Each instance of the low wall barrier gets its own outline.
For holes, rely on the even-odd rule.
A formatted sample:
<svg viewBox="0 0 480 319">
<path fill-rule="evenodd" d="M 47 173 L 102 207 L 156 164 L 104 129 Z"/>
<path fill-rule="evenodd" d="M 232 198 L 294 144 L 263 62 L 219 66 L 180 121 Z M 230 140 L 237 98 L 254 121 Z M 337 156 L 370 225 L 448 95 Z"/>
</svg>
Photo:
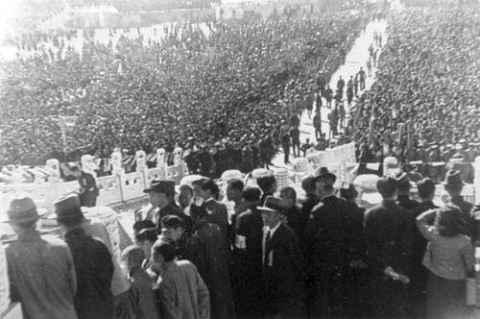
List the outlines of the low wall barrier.
<svg viewBox="0 0 480 319">
<path fill-rule="evenodd" d="M 97 206 L 106 206 L 118 204 L 132 200 L 141 198 L 145 196 L 144 189 L 149 187 L 152 180 L 157 179 L 166 179 L 173 180 L 178 185 L 185 174 L 183 165 L 177 165 L 163 168 L 146 169 L 126 174 L 120 171 L 113 175 L 96 178 L 97 187 L 99 188 L 99 194 L 97 201 Z M 78 181 L 62 182 L 64 181 L 51 181 L 53 182 L 32 183 L 0 184 L 0 215 L 5 213 L 11 200 L 17 196 L 27 196 L 33 199 L 38 207 L 47 209 L 49 212 L 53 211 L 53 203 L 56 198 L 63 194 L 78 191 L 80 187 Z"/>
</svg>

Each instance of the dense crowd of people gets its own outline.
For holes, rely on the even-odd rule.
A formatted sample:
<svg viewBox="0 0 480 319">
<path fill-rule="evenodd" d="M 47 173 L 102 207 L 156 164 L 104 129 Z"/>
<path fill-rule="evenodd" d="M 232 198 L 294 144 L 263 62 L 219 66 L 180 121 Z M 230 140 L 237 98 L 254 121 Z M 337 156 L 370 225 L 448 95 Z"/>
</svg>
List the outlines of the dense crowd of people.
<svg viewBox="0 0 480 319">
<path fill-rule="evenodd" d="M 277 130 L 282 119 L 288 122 L 290 116 L 311 102 L 309 79 L 315 79 L 321 71 L 327 80 L 343 61 L 347 52 L 364 23 L 364 17 L 343 12 L 302 20 L 290 20 L 282 16 L 258 21 L 248 19 L 208 24 L 208 33 L 194 26 L 181 26 L 168 30 L 168 36 L 160 41 L 150 40 L 145 46 L 141 34 L 137 39 L 121 38 L 115 47 L 86 40 L 80 53 L 68 47 L 62 57 L 46 50 L 32 57 L 2 64 L 2 115 L 0 125 L 2 131 L 1 148 L 2 163 L 29 164 L 44 163 L 44 159 L 52 155 L 64 160 L 60 154 L 81 149 L 107 158 L 116 146 L 134 151 L 142 149 L 151 154 L 158 147 L 174 146 L 193 137 L 197 145 L 205 141 L 211 145 L 227 136 L 235 142 L 260 141 L 269 138 Z M 58 120 L 60 116 L 78 116 L 75 127 L 68 132 L 66 146 L 63 140 Z"/>
<path fill-rule="evenodd" d="M 420 202 L 410 198 L 411 181 L 406 173 L 378 179 L 376 186 L 383 199 L 380 204 L 367 208 L 357 202 L 358 193 L 352 185 L 338 193 L 334 186 L 337 177 L 322 166 L 312 175 L 305 178 L 302 185 L 308 197 L 299 201 L 295 189 L 288 186 L 278 189 L 273 175 L 258 177 L 256 186 L 245 187 L 241 179 L 228 180 L 226 199 L 234 203 L 234 214 L 229 214 L 219 195 L 219 188 L 211 178 L 201 177 L 176 189 L 174 181 L 154 180 L 144 192 L 148 195 L 149 204 L 136 212 L 132 239 L 116 241 L 122 251 L 120 258 L 112 257 L 111 235 L 102 223 L 85 217 L 80 198 L 75 194 L 66 194 L 55 200 L 55 216 L 62 234 L 61 239 L 41 236 L 36 226 L 39 216 L 34 202 L 28 197 L 12 200 L 5 219 L 19 237 L 5 247 L 12 300 L 21 302 L 24 318 L 150 318 L 429 318 L 433 319 L 472 318 L 475 302 L 475 263 L 474 246 L 477 242 L 480 225 L 475 218 L 479 210 L 460 196 L 463 182 L 458 171 L 449 171 L 444 183 L 448 196 L 441 207 L 434 205 L 435 183 L 428 177 L 416 183 Z"/>
<path fill-rule="evenodd" d="M 479 130 L 478 74 L 480 66 L 478 6 L 452 6 L 445 8 L 439 7 L 427 9 L 408 8 L 400 13 L 390 16 L 387 42 L 380 57 L 375 82 L 370 90 L 361 96 L 350 116 L 352 128 L 350 134 L 358 144 L 360 162 L 365 163 L 382 160 L 387 156 L 395 156 L 403 165 L 419 161 L 425 165 L 418 168 L 418 172 L 436 179 L 439 170 L 447 171 L 442 167 L 430 165 L 436 162 L 449 162 L 452 158 L 464 162 L 473 162 L 479 154 L 480 139 Z M 470 171 L 469 182 L 474 178 Z"/>
</svg>

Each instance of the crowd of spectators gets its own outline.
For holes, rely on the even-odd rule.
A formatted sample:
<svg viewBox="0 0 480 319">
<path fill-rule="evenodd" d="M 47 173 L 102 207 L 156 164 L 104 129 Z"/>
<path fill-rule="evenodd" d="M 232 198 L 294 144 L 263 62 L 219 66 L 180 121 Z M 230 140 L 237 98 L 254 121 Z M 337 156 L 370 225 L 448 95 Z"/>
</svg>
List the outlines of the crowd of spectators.
<svg viewBox="0 0 480 319">
<path fill-rule="evenodd" d="M 2 132 L 0 157 L 3 163 L 39 164 L 51 156 L 66 160 L 62 153 L 82 150 L 107 158 L 116 145 L 132 152 L 142 149 L 151 154 L 157 148 L 184 144 L 191 136 L 197 145 L 203 142 L 212 144 L 227 137 L 232 141 L 242 143 L 249 141 L 256 143 L 275 136 L 282 120 L 288 121 L 290 116 L 312 101 L 310 80 L 316 78 L 320 71 L 328 79 L 344 60 L 346 53 L 361 30 L 365 21 L 362 15 L 344 12 L 296 20 L 281 16 L 260 20 L 245 19 L 207 24 L 207 31 L 195 26 L 187 25 L 171 28 L 164 39 L 144 41 L 141 33 L 137 39 L 122 38 L 114 45 L 97 43 L 87 37 L 80 52 L 68 47 L 63 49 L 63 54 L 55 54 L 53 50 L 43 50 L 37 55 L 2 64 L 1 111 L 0 128 Z M 76 124 L 67 134 L 66 146 L 59 125 L 59 116 L 77 116 Z"/>
<path fill-rule="evenodd" d="M 478 18 L 478 7 L 453 6 L 446 8 L 436 7 L 428 9 L 409 8 L 390 16 L 388 30 L 388 40 L 379 59 L 376 80 L 371 89 L 361 96 L 350 116 L 352 129 L 350 132 L 359 146 L 359 158 L 361 162 L 381 161 L 386 156 L 394 156 L 402 163 L 420 161 L 424 163 L 447 162 L 455 155 L 461 160 L 472 162 L 479 153 L 479 87 L 478 74 L 480 70 L 480 24 Z"/>
</svg>

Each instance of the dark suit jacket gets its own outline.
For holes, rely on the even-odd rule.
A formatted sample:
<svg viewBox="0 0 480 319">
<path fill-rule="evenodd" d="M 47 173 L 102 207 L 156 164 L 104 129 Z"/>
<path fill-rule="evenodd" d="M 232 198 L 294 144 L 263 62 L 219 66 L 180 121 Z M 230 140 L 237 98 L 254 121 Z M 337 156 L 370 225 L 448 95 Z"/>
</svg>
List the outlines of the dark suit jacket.
<svg viewBox="0 0 480 319">
<path fill-rule="evenodd" d="M 389 200 L 371 208 L 366 212 L 365 221 L 365 235 L 367 251 L 367 255 L 370 266 L 376 274 L 382 274 L 386 267 L 391 266 L 394 270 L 403 274 L 408 274 L 409 259 L 411 254 L 413 240 L 414 220 L 412 215 L 409 211 L 399 207 L 396 202 Z"/>
<path fill-rule="evenodd" d="M 271 314 L 278 313 L 288 313 L 290 307 L 303 303 L 304 299 L 303 283 L 304 265 L 302 255 L 299 247 L 298 240 L 293 230 L 282 224 L 281 224 L 270 239 L 269 246 L 269 251 L 272 251 L 272 265 L 263 265 L 263 269 L 266 295 L 265 301 L 266 311 Z"/>
<path fill-rule="evenodd" d="M 71 251 L 76 272 L 78 286 L 74 301 L 77 314 L 79 319 L 98 318 L 106 319 L 111 318 L 116 318 L 114 299 L 110 289 L 114 270 L 114 266 L 112 261 L 112 257 L 106 246 L 100 241 L 86 235 L 82 228 L 76 228 L 68 231 L 65 235 L 65 240 Z"/>
<path fill-rule="evenodd" d="M 410 199 L 408 195 L 401 195 L 397 197 L 398 206 L 400 206 L 402 208 L 409 210 L 411 210 L 418 206 L 419 206 L 420 203 L 417 201 Z"/>
<path fill-rule="evenodd" d="M 353 258 L 356 243 L 360 240 L 358 227 L 356 227 L 356 208 L 345 201 L 345 200 L 332 195 L 322 199 L 318 205 L 314 207 L 307 225 L 307 246 L 308 254 L 312 260 L 311 264 L 316 270 L 339 269 L 345 268 Z"/>
<path fill-rule="evenodd" d="M 211 199 L 205 202 L 205 208 L 210 212 L 207 216 L 207 222 L 218 225 L 220 229 L 226 240 L 228 239 L 228 214 L 227 209 L 225 205 L 213 199 Z"/>
</svg>

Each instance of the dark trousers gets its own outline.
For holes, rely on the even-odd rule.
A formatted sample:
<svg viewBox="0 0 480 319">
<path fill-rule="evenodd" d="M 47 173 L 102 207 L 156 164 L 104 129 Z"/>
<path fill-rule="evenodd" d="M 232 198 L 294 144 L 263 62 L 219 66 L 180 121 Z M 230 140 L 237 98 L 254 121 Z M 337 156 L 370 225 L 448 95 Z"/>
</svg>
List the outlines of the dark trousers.
<svg viewBox="0 0 480 319">
<path fill-rule="evenodd" d="M 406 318 L 406 288 L 404 284 L 398 281 L 394 281 L 381 274 L 376 273 L 372 277 L 371 281 L 372 303 L 372 309 L 373 313 L 372 318 Z"/>
<path fill-rule="evenodd" d="M 290 146 L 291 145 L 283 145 L 284 153 L 284 162 L 285 164 L 289 163 Z"/>
</svg>

